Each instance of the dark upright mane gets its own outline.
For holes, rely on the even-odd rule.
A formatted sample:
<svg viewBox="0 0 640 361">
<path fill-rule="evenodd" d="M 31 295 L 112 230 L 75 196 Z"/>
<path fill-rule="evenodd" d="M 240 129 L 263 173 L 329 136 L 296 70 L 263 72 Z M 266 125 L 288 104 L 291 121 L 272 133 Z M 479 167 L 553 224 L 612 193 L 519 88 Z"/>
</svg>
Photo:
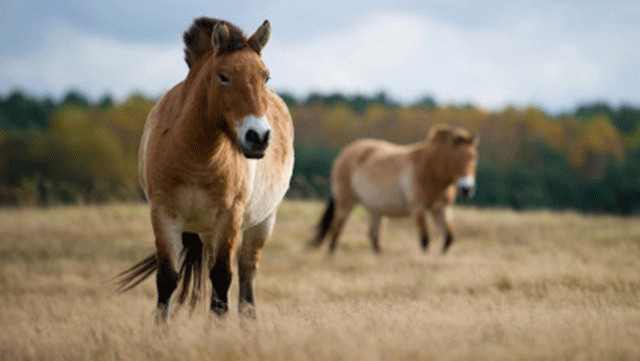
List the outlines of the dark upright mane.
<svg viewBox="0 0 640 361">
<path fill-rule="evenodd" d="M 453 144 L 457 144 L 462 143 L 468 144 L 472 143 L 474 139 L 473 135 L 464 129 L 451 127 L 452 126 L 443 124 L 435 126 L 431 129 L 427 138 L 429 142 L 433 143 L 438 142 L 446 142 L 452 139 Z"/>
<path fill-rule="evenodd" d="M 205 17 L 201 17 L 196 19 L 187 31 L 183 35 L 183 40 L 186 46 L 184 50 L 185 54 L 185 60 L 190 68 L 195 61 L 203 54 L 212 49 L 212 33 L 214 26 L 218 23 L 222 23 L 227 26 L 229 33 L 229 38 L 220 48 L 220 53 L 229 53 L 240 49 L 246 46 L 246 38 L 242 30 L 236 26 L 226 21 L 222 20 Z"/>
</svg>

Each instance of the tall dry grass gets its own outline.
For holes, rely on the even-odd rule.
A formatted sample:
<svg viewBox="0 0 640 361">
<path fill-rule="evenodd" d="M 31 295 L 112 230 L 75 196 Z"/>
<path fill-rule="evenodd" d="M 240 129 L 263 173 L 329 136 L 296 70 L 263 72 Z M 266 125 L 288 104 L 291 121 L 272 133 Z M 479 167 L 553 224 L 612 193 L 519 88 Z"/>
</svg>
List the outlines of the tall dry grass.
<svg viewBox="0 0 640 361">
<path fill-rule="evenodd" d="M 234 307 L 225 320 L 209 316 L 204 303 L 191 314 L 186 310 L 178 311 L 169 328 L 155 326 L 153 318 L 155 291 L 152 279 L 124 295 L 114 293 L 110 278 L 154 249 L 146 205 L 117 205 L 44 209 L 0 209 L 0 360 L 124 360 L 245 359 L 254 360 L 329 359 L 336 360 L 495 359 L 640 359 L 640 219 L 594 216 L 543 211 L 517 213 L 506 210 L 455 209 L 454 218 L 460 236 L 447 255 L 440 255 L 441 239 L 435 237 L 427 254 L 420 252 L 416 231 L 409 220 L 390 220 L 381 236 L 382 255 L 373 255 L 366 237 L 367 218 L 359 209 L 348 222 L 337 253 L 331 259 L 324 251 L 311 253 L 304 248 L 322 211 L 321 203 L 286 201 L 281 207 L 275 232 L 264 252 L 256 283 L 258 321 L 239 320 Z M 230 296 L 235 305 L 238 280 L 234 280 Z"/>
</svg>

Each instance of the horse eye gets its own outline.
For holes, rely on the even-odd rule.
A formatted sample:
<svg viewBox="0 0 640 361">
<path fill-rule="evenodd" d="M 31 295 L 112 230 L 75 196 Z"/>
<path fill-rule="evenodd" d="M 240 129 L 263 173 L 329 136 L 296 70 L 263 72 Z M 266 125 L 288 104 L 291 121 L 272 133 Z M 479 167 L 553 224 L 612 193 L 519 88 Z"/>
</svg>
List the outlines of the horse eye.
<svg viewBox="0 0 640 361">
<path fill-rule="evenodd" d="M 267 76 L 265 80 L 265 84 L 266 83 L 270 80 L 270 76 Z"/>
<path fill-rule="evenodd" d="M 218 77 L 221 84 L 226 85 L 228 85 L 230 83 L 230 79 L 224 74 L 220 72 L 219 74 L 218 72 Z"/>
</svg>

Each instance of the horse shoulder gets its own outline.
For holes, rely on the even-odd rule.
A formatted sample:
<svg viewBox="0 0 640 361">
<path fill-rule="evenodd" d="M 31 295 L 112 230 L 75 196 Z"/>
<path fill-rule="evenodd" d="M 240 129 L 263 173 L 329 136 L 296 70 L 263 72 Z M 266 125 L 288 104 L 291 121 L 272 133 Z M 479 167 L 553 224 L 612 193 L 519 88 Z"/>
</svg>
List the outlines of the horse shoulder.
<svg viewBox="0 0 640 361">
<path fill-rule="evenodd" d="M 293 143 L 294 135 L 293 122 L 291 116 L 287 107 L 283 100 L 274 92 L 270 90 L 268 94 L 268 100 L 267 117 L 273 129 L 274 138 L 272 144 L 274 151 L 275 159 L 284 164 L 293 161 Z"/>
<path fill-rule="evenodd" d="M 448 184 L 442 181 L 442 174 L 446 166 L 448 159 L 439 147 L 431 145 L 416 147 L 413 152 L 414 172 L 413 183 L 415 186 L 415 190 L 417 201 L 429 206 L 433 205 L 440 202 L 451 203 L 455 200 L 455 188 L 448 187 Z"/>
<path fill-rule="evenodd" d="M 283 100 L 272 91 L 268 97 L 269 105 L 267 112 L 267 117 L 272 127 L 273 139 L 263 159 L 247 161 L 247 173 L 250 180 L 250 195 L 245 209 L 244 222 L 244 227 L 251 226 L 260 222 L 274 212 L 288 189 L 293 170 L 294 157 L 293 144 L 293 123 L 289 112 Z"/>
<path fill-rule="evenodd" d="M 431 154 L 432 156 L 432 148 L 424 144 L 416 144 L 411 150 L 408 155 L 408 162 L 410 162 L 412 171 L 409 178 L 406 182 L 411 185 L 412 202 L 421 205 L 425 205 L 431 201 L 430 199 L 432 184 L 432 172 L 433 174 Z"/>
<path fill-rule="evenodd" d="M 138 155 L 138 166 L 139 180 L 148 199 L 150 190 L 153 186 L 150 173 L 158 172 L 154 169 L 157 167 L 159 159 L 166 156 L 166 154 L 159 155 L 160 144 L 165 136 L 172 128 L 179 111 L 179 95 L 183 88 L 183 81 L 168 91 L 152 109 L 147 117 L 143 128 Z"/>
</svg>

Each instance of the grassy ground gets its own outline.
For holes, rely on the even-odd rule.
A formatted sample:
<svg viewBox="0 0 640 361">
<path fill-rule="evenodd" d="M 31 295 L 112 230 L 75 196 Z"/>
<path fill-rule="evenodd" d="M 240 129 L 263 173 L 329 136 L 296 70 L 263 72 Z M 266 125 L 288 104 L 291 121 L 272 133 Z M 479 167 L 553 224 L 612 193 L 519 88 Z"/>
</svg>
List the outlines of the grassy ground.
<svg viewBox="0 0 640 361">
<path fill-rule="evenodd" d="M 323 208 L 321 203 L 289 201 L 282 204 L 274 236 L 265 248 L 256 283 L 258 321 L 241 321 L 235 311 L 237 280 L 231 286 L 232 311 L 224 321 L 208 315 L 204 303 L 191 314 L 185 309 L 176 314 L 170 328 L 154 326 L 155 285 L 151 279 L 127 294 L 115 294 L 110 278 L 154 249 L 146 205 L 117 205 L 47 209 L 0 210 L 0 360 L 90 360 L 277 359 L 387 360 L 444 359 L 640 359 L 640 219 L 546 212 L 520 212 L 458 208 L 454 214 L 460 237 L 446 256 L 440 255 L 441 238 L 435 236 L 427 254 L 420 252 L 416 231 L 409 220 L 389 221 L 381 236 L 382 255 L 373 255 L 366 237 L 367 217 L 361 209 L 348 222 L 337 253 L 329 259 L 325 250 L 313 252 L 304 249 Z"/>
</svg>

